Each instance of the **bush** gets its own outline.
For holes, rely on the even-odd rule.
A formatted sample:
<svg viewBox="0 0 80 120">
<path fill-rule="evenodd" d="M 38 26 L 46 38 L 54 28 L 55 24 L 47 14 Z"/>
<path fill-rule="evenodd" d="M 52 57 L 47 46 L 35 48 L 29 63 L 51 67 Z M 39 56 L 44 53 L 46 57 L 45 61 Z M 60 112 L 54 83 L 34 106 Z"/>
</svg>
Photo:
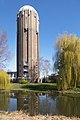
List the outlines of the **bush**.
<svg viewBox="0 0 80 120">
<path fill-rule="evenodd" d="M 0 71 L 0 89 L 8 89 L 6 88 L 10 87 L 10 78 L 8 74 L 4 71 Z"/>
<path fill-rule="evenodd" d="M 27 84 L 28 82 L 28 80 L 24 80 L 24 79 L 19 82 L 22 84 Z"/>
</svg>

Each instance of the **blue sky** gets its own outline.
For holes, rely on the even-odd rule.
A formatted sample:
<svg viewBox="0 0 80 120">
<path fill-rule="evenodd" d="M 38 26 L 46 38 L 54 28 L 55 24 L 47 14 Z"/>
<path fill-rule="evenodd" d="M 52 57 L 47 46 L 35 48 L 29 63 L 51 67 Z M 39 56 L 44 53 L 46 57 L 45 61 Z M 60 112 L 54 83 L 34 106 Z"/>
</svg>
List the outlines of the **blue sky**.
<svg viewBox="0 0 80 120">
<path fill-rule="evenodd" d="M 79 38 L 80 36 L 80 0 L 0 0 L 0 28 L 4 29 L 7 33 L 7 36 L 9 48 L 12 53 L 13 57 L 10 63 L 9 64 L 8 69 L 13 71 L 16 70 L 16 33 L 17 29 L 16 20 L 17 13 L 22 6 L 26 5 L 30 5 L 34 7 L 37 11 L 40 17 L 40 57 L 44 57 L 45 59 L 49 59 L 51 62 L 52 64 L 52 56 L 54 56 L 55 46 L 56 40 L 58 35 L 63 33 L 67 31 L 69 33 L 75 33 Z"/>
</svg>

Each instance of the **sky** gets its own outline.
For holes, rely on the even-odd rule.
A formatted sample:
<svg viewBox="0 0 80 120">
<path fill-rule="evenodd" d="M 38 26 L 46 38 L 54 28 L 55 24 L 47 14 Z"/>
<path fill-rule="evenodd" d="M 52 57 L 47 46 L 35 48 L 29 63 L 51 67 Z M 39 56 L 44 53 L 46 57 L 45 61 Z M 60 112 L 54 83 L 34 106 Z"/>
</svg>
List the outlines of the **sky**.
<svg viewBox="0 0 80 120">
<path fill-rule="evenodd" d="M 20 8 L 25 5 L 30 5 L 34 7 L 38 13 L 39 14 L 40 22 L 40 57 L 44 57 L 46 59 L 50 60 L 51 64 L 53 64 L 52 58 L 55 54 L 55 46 L 57 38 L 59 34 L 63 34 L 64 32 L 68 32 L 69 34 L 73 33 L 80 37 L 80 0 L 0 0 L 0 29 L 2 29 L 7 32 L 7 37 L 9 49 L 10 50 L 12 54 L 12 58 L 8 65 L 8 70 L 13 71 L 17 70 L 16 69 L 16 53 L 17 35 L 16 33 L 17 29 L 17 24 L 16 20 L 17 18 L 17 14 Z"/>
</svg>

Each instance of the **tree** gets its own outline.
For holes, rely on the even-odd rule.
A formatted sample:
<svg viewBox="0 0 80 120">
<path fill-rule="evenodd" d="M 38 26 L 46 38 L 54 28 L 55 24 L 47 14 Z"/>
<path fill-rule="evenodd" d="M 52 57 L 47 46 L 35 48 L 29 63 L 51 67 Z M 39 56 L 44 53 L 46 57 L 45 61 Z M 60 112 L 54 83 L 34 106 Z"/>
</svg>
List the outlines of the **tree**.
<svg viewBox="0 0 80 120">
<path fill-rule="evenodd" d="M 40 60 L 40 70 L 43 76 L 46 77 L 47 77 L 47 76 L 49 72 L 50 70 L 51 72 L 51 65 L 49 60 L 45 59 L 42 57 Z"/>
<path fill-rule="evenodd" d="M 10 87 L 10 78 L 8 74 L 4 71 L 0 71 L 0 89 L 5 89 L 9 87 Z"/>
<path fill-rule="evenodd" d="M 30 78 L 30 82 L 38 82 L 38 78 L 39 79 L 37 74 L 36 71 L 36 67 L 34 66 L 30 68 L 28 74 Z"/>
<path fill-rule="evenodd" d="M 80 69 L 80 39 L 75 35 L 71 35 L 65 34 L 60 36 L 59 36 L 57 41 L 56 48 L 56 57 L 55 61 L 54 66 L 59 76 L 58 85 L 58 89 L 68 89 L 72 87 L 76 87 L 77 86 L 79 82 L 80 72 L 79 73 Z"/>
<path fill-rule="evenodd" d="M 7 36 L 6 32 L 5 32 L 1 30 L 0 35 L 0 69 L 5 69 L 6 68 L 6 64 L 9 59 L 10 59 L 10 55 L 11 55 L 8 48 L 7 41 Z"/>
</svg>

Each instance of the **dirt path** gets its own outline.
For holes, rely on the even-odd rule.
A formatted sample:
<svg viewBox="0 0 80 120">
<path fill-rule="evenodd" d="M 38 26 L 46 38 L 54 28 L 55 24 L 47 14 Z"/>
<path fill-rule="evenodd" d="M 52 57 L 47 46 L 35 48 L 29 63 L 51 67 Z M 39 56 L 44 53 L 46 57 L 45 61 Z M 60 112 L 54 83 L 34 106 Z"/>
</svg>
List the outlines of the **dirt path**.
<svg viewBox="0 0 80 120">
<path fill-rule="evenodd" d="M 24 113 L 23 114 L 20 110 L 20 112 L 10 112 L 12 113 L 4 112 L 0 112 L 0 120 L 80 120 L 80 118 L 79 118 L 71 117 L 73 118 L 62 116 L 41 116 L 43 115 L 36 116 L 32 116 L 34 117 L 29 116 Z"/>
</svg>

